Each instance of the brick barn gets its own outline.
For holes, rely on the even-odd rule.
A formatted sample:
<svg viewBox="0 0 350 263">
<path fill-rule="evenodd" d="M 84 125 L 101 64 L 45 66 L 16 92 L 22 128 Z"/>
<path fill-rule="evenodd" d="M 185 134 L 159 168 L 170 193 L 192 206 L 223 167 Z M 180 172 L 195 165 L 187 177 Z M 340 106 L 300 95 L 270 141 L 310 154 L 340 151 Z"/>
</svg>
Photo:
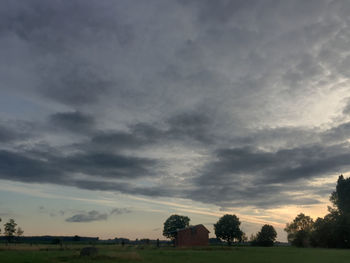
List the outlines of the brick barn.
<svg viewBox="0 0 350 263">
<path fill-rule="evenodd" d="M 201 246 L 207 246 L 209 243 L 209 233 L 210 233 L 207 228 L 204 225 L 200 224 L 198 225 L 192 226 L 182 229 L 177 230 L 177 235 L 175 239 L 175 246 L 180 247 Z"/>
</svg>

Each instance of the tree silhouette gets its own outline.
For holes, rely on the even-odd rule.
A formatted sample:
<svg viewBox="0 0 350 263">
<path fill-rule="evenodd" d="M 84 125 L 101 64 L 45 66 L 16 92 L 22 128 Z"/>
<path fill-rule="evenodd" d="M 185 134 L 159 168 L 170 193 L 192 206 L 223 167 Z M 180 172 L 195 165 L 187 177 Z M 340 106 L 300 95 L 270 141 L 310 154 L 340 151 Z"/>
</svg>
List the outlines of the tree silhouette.
<svg viewBox="0 0 350 263">
<path fill-rule="evenodd" d="M 331 194 L 330 199 L 334 207 L 328 207 L 329 213 L 323 218 L 317 218 L 315 222 L 309 217 L 299 213 L 292 223 L 286 225 L 285 231 L 288 233 L 288 239 L 293 245 L 300 246 L 306 246 L 311 245 L 317 247 L 349 248 L 350 248 L 350 178 L 345 178 L 342 174 L 338 178 L 336 188 Z"/>
<path fill-rule="evenodd" d="M 329 247 L 350 248 L 350 178 L 345 179 L 343 175 L 340 175 L 338 178 L 336 188 L 332 193 L 329 200 L 333 203 L 333 208 L 329 207 L 328 209 L 330 213 L 323 218 L 317 218 L 312 235 L 311 241 L 314 246 L 325 247 Z"/>
<path fill-rule="evenodd" d="M 223 216 L 222 216 L 216 224 L 214 224 L 214 228 L 215 232 L 217 238 L 227 241 L 228 245 L 229 245 L 236 240 L 241 240 L 243 233 L 240 228 L 241 223 L 236 215 L 231 215 L 227 214 Z"/>
<path fill-rule="evenodd" d="M 262 226 L 261 231 L 257 233 L 256 239 L 255 241 L 257 245 L 262 246 L 273 246 L 274 242 L 275 241 L 277 236 L 277 232 L 276 231 L 272 225 L 264 224 L 266 225 Z"/>
<path fill-rule="evenodd" d="M 173 214 L 175 215 L 172 215 L 165 221 L 163 231 L 163 235 L 168 238 L 173 239 L 175 239 L 177 234 L 176 230 L 184 228 L 189 226 L 190 218 L 186 216 L 184 216 Z"/>
<path fill-rule="evenodd" d="M 311 217 L 307 216 L 302 213 L 300 213 L 291 223 L 287 223 L 287 224 L 284 230 L 288 233 L 287 237 L 289 242 L 296 246 L 302 247 L 309 246 L 310 244 L 310 238 L 314 223 Z"/>
<path fill-rule="evenodd" d="M 5 222 L 4 229 L 4 235 L 5 235 L 7 240 L 9 241 L 7 242 L 11 242 L 13 239 L 16 232 L 16 228 L 17 224 L 16 224 L 14 219 L 9 219 L 9 220 L 6 224 Z"/>
<path fill-rule="evenodd" d="M 319 247 L 337 247 L 337 237 L 336 237 L 337 221 L 338 215 L 336 215 L 335 211 L 334 211 L 327 215 L 323 218 L 317 218 L 314 224 L 314 230 L 312 233 L 311 238 L 311 242 L 312 246 Z"/>
<path fill-rule="evenodd" d="M 346 214 L 350 213 L 350 178 L 344 179 L 344 175 L 340 175 L 337 182 L 336 190 L 332 193 L 330 197 L 330 201 L 332 202 L 334 207 L 338 210 L 340 214 Z"/>
</svg>

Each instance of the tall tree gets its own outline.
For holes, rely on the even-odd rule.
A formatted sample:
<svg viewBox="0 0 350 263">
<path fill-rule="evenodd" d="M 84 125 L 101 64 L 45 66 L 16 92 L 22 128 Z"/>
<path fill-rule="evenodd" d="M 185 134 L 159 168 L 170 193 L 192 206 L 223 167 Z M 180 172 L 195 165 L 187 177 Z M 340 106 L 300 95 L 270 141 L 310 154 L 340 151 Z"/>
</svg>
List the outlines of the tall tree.
<svg viewBox="0 0 350 263">
<path fill-rule="evenodd" d="M 326 230 L 331 230 L 332 235 L 326 240 L 328 240 L 327 244 L 331 243 L 333 247 L 350 248 L 350 178 L 345 178 L 342 174 L 338 178 L 336 188 L 334 192 L 333 191 L 330 197 L 330 200 L 333 204 L 333 208 L 329 208 L 330 214 L 323 219 L 324 223 L 322 228 L 317 229 L 318 233 L 325 237 L 324 227 L 327 226 Z"/>
<path fill-rule="evenodd" d="M 7 240 L 9 241 L 7 242 L 11 242 L 12 241 L 14 237 L 16 232 L 16 228 L 17 224 L 16 224 L 14 219 L 9 219 L 9 220 L 6 224 L 5 222 L 4 229 L 4 235 L 5 235 Z"/>
<path fill-rule="evenodd" d="M 217 238 L 227 241 L 228 245 L 231 245 L 231 243 L 237 240 L 241 240 L 243 233 L 240 227 L 241 222 L 240 222 L 238 217 L 235 215 L 231 215 L 227 214 L 223 216 L 222 216 L 214 226 L 215 233 Z"/>
<path fill-rule="evenodd" d="M 330 200 L 333 204 L 336 209 L 342 214 L 345 214 L 350 213 L 350 178 L 346 178 L 345 180 L 343 175 L 340 175 L 338 179 L 336 189 L 331 195 Z"/>
<path fill-rule="evenodd" d="M 175 215 L 172 215 L 164 222 L 163 235 L 168 238 L 173 239 L 175 239 L 177 234 L 176 230 L 184 228 L 189 226 L 190 218 L 186 216 L 184 216 L 173 214 Z"/>
<path fill-rule="evenodd" d="M 342 174 L 338 178 L 336 188 L 331 194 L 330 199 L 334 207 L 328 207 L 329 213 L 323 218 L 319 218 L 313 223 L 312 219 L 300 213 L 294 220 L 294 221 L 286 226 L 285 230 L 288 234 L 288 240 L 294 245 L 301 246 L 305 246 L 310 244 L 317 247 L 350 248 L 350 178 L 345 178 Z"/>
<path fill-rule="evenodd" d="M 304 215 L 306 214 L 300 213 L 291 223 L 287 223 L 287 224 L 284 230 L 286 231 L 288 235 L 287 237 L 289 242 L 293 245 L 301 247 L 305 247 L 310 245 L 310 238 L 314 223 L 311 217 Z"/>
<path fill-rule="evenodd" d="M 259 231 L 256 237 L 256 241 L 257 245 L 262 246 L 273 246 L 274 242 L 275 241 L 277 236 L 277 232 L 276 231 L 272 225 L 264 224 L 266 225 L 262 226 L 260 233 Z"/>
</svg>

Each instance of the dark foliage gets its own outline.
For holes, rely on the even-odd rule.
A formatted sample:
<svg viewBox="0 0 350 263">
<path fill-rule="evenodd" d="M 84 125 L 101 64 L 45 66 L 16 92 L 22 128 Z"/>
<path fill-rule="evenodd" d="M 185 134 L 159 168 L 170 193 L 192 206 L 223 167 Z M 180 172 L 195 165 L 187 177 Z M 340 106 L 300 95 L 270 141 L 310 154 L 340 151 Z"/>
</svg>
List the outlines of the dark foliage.
<svg viewBox="0 0 350 263">
<path fill-rule="evenodd" d="M 286 226 L 285 230 L 288 234 L 288 239 L 293 245 L 303 247 L 311 245 L 315 247 L 340 248 L 350 248 L 350 178 L 344 178 L 343 175 L 340 175 L 337 182 L 336 190 L 331 194 L 330 199 L 333 205 L 333 208 L 329 207 L 329 213 L 323 218 L 319 218 L 314 222 L 308 217 L 302 214 L 298 215 L 294 221 Z"/>
<path fill-rule="evenodd" d="M 263 246 L 267 247 L 269 246 L 273 246 L 277 236 L 277 233 L 273 226 L 266 224 L 261 228 L 261 231 L 257 233 L 256 239 L 252 241 L 252 245 Z"/>
<path fill-rule="evenodd" d="M 344 178 L 343 175 L 340 175 L 337 182 L 336 190 L 330 195 L 330 200 L 333 204 L 333 208 L 329 208 L 330 213 L 323 218 L 319 218 L 316 220 L 312 237 L 312 244 L 315 246 L 322 247 L 345 248 L 350 248 L 350 178 Z"/>
<path fill-rule="evenodd" d="M 293 245 L 299 247 L 306 247 L 310 245 L 310 238 L 314 223 L 311 217 L 307 216 L 302 213 L 300 213 L 293 221 L 293 222 L 287 224 L 284 230 L 286 231 L 288 235 L 287 237 L 289 242 Z"/>
<path fill-rule="evenodd" d="M 178 229 L 181 229 L 189 226 L 190 218 L 186 216 L 176 215 L 177 214 L 173 215 L 172 215 L 165 221 L 163 231 L 163 235 L 168 238 L 173 239 L 175 239 L 177 232 Z"/>
<path fill-rule="evenodd" d="M 4 234 L 8 242 L 12 242 L 14 240 L 16 232 L 16 228 L 17 224 L 16 224 L 14 219 L 9 219 L 9 221 L 8 222 L 4 224 Z"/>
<path fill-rule="evenodd" d="M 350 212 L 350 178 L 348 178 L 344 179 L 343 175 L 340 175 L 337 182 L 336 191 L 334 191 L 331 195 L 330 200 L 333 204 L 335 208 L 339 211 L 340 214 L 349 214 Z"/>
<path fill-rule="evenodd" d="M 227 241 L 228 245 L 232 245 L 230 244 L 235 241 L 240 241 L 243 235 L 243 233 L 240 228 L 241 223 L 236 215 L 231 215 L 225 214 L 227 215 L 222 216 L 216 224 L 214 224 L 214 228 L 215 232 L 217 238 Z"/>
</svg>

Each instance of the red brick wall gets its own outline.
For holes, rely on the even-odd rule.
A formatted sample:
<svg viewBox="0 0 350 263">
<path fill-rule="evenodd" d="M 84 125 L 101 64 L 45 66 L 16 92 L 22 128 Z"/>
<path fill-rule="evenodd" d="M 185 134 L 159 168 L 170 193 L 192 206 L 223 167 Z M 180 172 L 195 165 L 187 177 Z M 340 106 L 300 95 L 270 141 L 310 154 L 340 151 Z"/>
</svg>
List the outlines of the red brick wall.
<svg viewBox="0 0 350 263">
<path fill-rule="evenodd" d="M 176 240 L 175 242 L 176 246 L 182 247 L 187 246 L 204 246 L 208 245 L 209 241 L 209 234 L 206 228 L 200 225 L 201 226 L 199 226 L 178 231 Z"/>
</svg>

